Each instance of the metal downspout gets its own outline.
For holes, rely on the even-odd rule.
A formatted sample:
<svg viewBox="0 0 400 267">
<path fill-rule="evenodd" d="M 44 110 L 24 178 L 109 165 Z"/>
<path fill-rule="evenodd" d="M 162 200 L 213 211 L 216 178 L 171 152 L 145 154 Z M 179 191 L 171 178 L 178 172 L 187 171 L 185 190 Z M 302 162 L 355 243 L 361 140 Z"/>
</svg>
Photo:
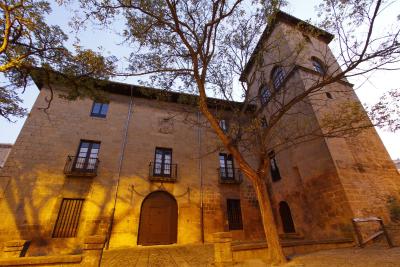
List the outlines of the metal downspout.
<svg viewBox="0 0 400 267">
<path fill-rule="evenodd" d="M 111 235 L 114 221 L 115 214 L 115 210 L 117 202 L 118 191 L 120 182 L 121 173 L 125 151 L 127 141 L 128 133 L 129 126 L 132 113 L 133 103 L 133 89 L 131 85 L 130 90 L 130 100 L 128 112 L 126 121 L 125 126 L 123 140 L 121 148 L 121 152 L 120 156 L 119 161 L 117 176 L 117 183 L 114 198 L 114 202 L 111 216 L 110 223 L 107 235 L 106 245 L 105 246 L 108 251 L 109 248 Z"/>
<path fill-rule="evenodd" d="M 198 133 L 198 157 L 199 155 L 198 164 L 198 170 L 200 178 L 200 209 L 201 213 L 200 215 L 201 235 L 201 240 L 203 244 L 205 242 L 204 233 L 204 217 L 203 198 L 203 183 L 202 164 L 202 158 L 201 149 L 202 145 L 201 134 L 201 124 L 200 119 L 201 119 L 200 115 L 201 115 L 199 110 L 197 113 Z"/>
</svg>

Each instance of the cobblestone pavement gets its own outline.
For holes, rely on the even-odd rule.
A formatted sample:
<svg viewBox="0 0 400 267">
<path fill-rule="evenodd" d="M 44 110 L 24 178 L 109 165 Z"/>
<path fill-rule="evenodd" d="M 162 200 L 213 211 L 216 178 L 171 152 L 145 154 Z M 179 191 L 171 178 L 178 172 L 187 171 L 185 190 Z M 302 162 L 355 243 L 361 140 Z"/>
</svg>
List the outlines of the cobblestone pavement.
<svg viewBox="0 0 400 267">
<path fill-rule="evenodd" d="M 322 267 L 400 267 L 400 247 L 391 248 L 391 249 L 384 247 L 368 247 L 363 249 L 357 248 L 351 248 L 327 250 L 301 255 L 294 256 L 292 261 L 287 266 Z"/>
<path fill-rule="evenodd" d="M 213 245 L 171 245 L 167 246 L 141 247 L 137 248 L 109 250 L 104 252 L 101 267 L 123 267 L 127 266 L 140 267 L 169 267 L 173 266 L 184 267 L 209 267 L 213 266 Z M 400 247 L 393 248 L 389 249 L 385 247 L 368 247 L 363 249 L 357 248 L 349 248 L 328 250 L 293 256 L 288 264 L 281 267 L 400 267 Z M 266 267 L 271 266 L 259 259 L 253 259 L 242 262 L 234 263 L 228 266 L 239 267 Z"/>
<path fill-rule="evenodd" d="M 103 267 L 114 267 L 112 266 L 121 267 L 130 266 L 137 267 L 156 267 L 160 266 L 165 267 L 187 267 L 185 266 L 204 267 L 211 266 L 214 260 L 213 255 L 214 254 L 213 245 L 171 245 L 167 246 L 154 246 L 125 249 L 118 249 L 106 251 L 103 254 L 101 265 Z"/>
</svg>

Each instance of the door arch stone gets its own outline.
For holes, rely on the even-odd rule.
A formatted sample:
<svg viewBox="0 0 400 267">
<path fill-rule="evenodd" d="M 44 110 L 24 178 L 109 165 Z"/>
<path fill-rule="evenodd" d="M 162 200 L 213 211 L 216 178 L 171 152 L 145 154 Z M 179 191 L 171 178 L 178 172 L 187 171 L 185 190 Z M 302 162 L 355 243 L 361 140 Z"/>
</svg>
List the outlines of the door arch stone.
<svg viewBox="0 0 400 267">
<path fill-rule="evenodd" d="M 156 191 L 151 193 L 143 200 L 141 208 L 139 228 L 138 239 L 138 245 L 159 245 L 172 244 L 177 242 L 177 222 L 178 216 L 177 207 L 177 203 L 174 197 L 166 191 Z"/>
</svg>

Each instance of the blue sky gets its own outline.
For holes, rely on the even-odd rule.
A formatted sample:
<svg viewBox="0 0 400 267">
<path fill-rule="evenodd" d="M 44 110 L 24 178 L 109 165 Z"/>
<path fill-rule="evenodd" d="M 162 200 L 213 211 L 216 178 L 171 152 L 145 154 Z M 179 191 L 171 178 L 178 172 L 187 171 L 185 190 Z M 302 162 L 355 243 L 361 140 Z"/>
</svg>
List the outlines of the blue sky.
<svg viewBox="0 0 400 267">
<path fill-rule="evenodd" d="M 356 92 L 362 103 L 367 103 L 372 104 L 386 91 L 398 85 L 398 79 L 399 71 L 378 71 L 367 77 L 360 77 L 349 81 L 355 84 Z M 128 56 L 129 52 L 129 48 L 120 46 L 121 39 L 111 30 L 89 28 L 81 32 L 78 36 L 84 47 L 95 49 L 102 46 L 104 52 L 111 54 L 111 52 L 118 57 Z M 290 0 L 288 6 L 283 10 L 301 19 L 311 19 L 313 22 L 317 20 L 315 9 L 314 7 L 321 1 L 318 0 Z M 14 143 L 23 125 L 25 118 L 17 120 L 15 123 L 11 123 L 0 117 L 0 143 Z M 74 35 L 70 30 L 68 23 L 73 14 L 67 8 L 54 5 L 53 12 L 48 18 L 48 23 L 60 25 L 70 37 L 70 43 L 74 42 Z M 378 129 L 378 132 L 390 155 L 394 159 L 400 158 L 400 132 L 395 133 L 383 131 Z M 397 15 L 396 11 L 400 10 L 400 3 L 397 3 L 388 10 L 385 15 L 385 20 L 380 23 L 378 31 L 383 30 L 395 19 Z M 24 102 L 23 106 L 29 109 L 31 108 L 38 94 L 38 89 L 34 86 L 30 86 L 22 96 Z M 134 78 L 119 81 L 130 83 L 136 83 Z"/>
</svg>

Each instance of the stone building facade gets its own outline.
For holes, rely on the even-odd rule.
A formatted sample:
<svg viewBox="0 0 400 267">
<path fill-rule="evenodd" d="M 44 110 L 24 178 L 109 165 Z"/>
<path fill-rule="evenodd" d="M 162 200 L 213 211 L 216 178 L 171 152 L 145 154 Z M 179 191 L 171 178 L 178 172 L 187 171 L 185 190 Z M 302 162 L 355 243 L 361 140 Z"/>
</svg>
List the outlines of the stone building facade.
<svg viewBox="0 0 400 267">
<path fill-rule="evenodd" d="M 252 241 L 265 239 L 263 232 L 258 204 L 252 185 L 245 176 L 241 175 L 215 135 L 207 126 L 205 119 L 188 100 L 191 96 L 172 92 L 165 94 L 155 89 L 111 82 L 105 87 L 109 94 L 109 104 L 96 103 L 88 99 L 78 100 L 71 102 L 55 97 L 49 109 L 43 112 L 50 89 L 37 76 L 36 80 L 40 93 L 0 175 L 0 241 L 15 239 L 32 240 L 26 255 L 38 255 L 64 253 L 77 253 L 82 247 L 84 237 L 96 235 L 108 236 L 107 247 L 113 248 L 176 243 L 181 244 L 212 242 L 212 233 L 230 231 L 236 241 Z M 279 179 L 275 179 L 276 172 L 272 171 L 268 182 L 277 223 L 283 239 L 322 242 L 352 238 L 351 217 L 380 216 L 389 224 L 390 212 L 386 205 L 386 197 L 391 196 L 399 199 L 400 177 L 374 129 L 369 129 L 356 136 L 343 138 L 315 138 L 275 153 L 270 159 L 274 166 L 279 168 Z M 283 88 L 297 88 L 291 92 L 299 92 L 320 75 L 311 62 L 313 57 L 319 58 L 323 50 L 334 67 L 336 62 L 327 45 L 332 37 L 327 33 L 306 36 L 296 26 L 300 20 L 280 12 L 274 24 L 267 29 L 260 41 L 260 46 L 272 40 L 280 40 L 280 51 L 289 55 L 302 40 L 307 39 L 301 56 L 294 59 L 287 57 L 293 68 L 284 70 Z M 348 81 L 340 81 L 324 88 L 323 95 L 328 98 L 327 110 L 335 110 L 345 98 L 359 102 Z M 310 98 L 308 103 L 294 107 L 307 115 L 306 124 L 301 117 L 284 118 L 288 124 L 304 124 L 320 129 L 326 109 L 319 109 L 315 99 Z M 264 50 L 258 49 L 242 77 L 245 81 L 249 76 L 264 74 L 263 79 L 276 69 L 269 67 L 258 68 L 253 59 Z M 249 87 L 255 96 L 262 84 L 260 79 Z M 53 84 L 56 96 L 66 90 L 62 85 Z M 277 61 L 271 55 L 264 61 Z"/>
</svg>

